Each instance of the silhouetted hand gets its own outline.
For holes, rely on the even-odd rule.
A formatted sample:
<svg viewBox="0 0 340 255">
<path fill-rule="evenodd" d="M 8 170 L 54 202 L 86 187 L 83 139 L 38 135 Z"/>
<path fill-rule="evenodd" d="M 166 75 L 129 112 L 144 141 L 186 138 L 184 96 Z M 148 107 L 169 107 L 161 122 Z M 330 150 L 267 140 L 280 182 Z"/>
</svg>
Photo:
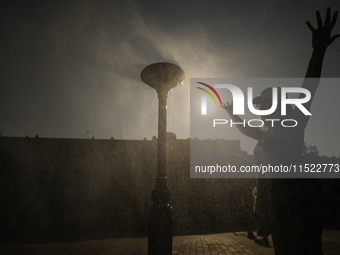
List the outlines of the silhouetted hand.
<svg viewBox="0 0 340 255">
<path fill-rule="evenodd" d="M 326 16 L 324 24 L 323 23 L 319 11 L 316 12 L 317 26 L 316 30 L 311 24 L 308 20 L 306 23 L 309 29 L 312 33 L 312 46 L 314 50 L 320 50 L 325 51 L 330 44 L 337 38 L 340 36 L 340 34 L 338 34 L 331 36 L 331 32 L 336 22 L 338 12 L 336 11 L 333 16 L 331 21 L 331 12 L 330 8 L 327 8 Z"/>
<path fill-rule="evenodd" d="M 227 103 L 226 101 L 227 105 L 223 103 L 223 107 L 222 105 L 221 107 L 226 110 L 229 115 L 232 116 L 233 114 L 233 100 L 230 105 L 228 101 Z"/>
</svg>

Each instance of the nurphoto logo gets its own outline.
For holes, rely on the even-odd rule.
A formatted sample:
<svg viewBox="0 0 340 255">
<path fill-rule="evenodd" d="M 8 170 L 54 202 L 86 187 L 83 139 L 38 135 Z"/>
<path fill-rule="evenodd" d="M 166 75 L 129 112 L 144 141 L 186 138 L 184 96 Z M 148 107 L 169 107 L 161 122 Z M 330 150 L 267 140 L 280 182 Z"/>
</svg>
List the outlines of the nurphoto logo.
<svg viewBox="0 0 340 255">
<path fill-rule="evenodd" d="M 311 92 L 304 88 L 294 87 L 271 87 L 271 95 L 267 95 L 271 103 L 270 109 L 257 109 L 254 107 L 253 88 L 248 86 L 247 91 L 247 105 L 250 112 L 255 115 L 266 116 L 273 114 L 279 106 L 281 110 L 280 114 L 283 116 L 287 116 L 287 105 L 294 106 L 298 108 L 304 115 L 309 116 L 313 115 L 302 105 L 311 99 Z M 235 85 L 229 84 L 215 84 L 214 87 L 208 84 L 200 82 L 196 82 L 211 90 L 217 97 L 222 107 L 222 101 L 220 96 L 215 89 L 227 89 L 231 92 L 233 105 L 233 115 L 244 115 L 245 97 L 241 89 Z M 296 120 L 292 119 L 275 119 L 252 119 L 247 122 L 249 127 L 260 127 L 264 125 L 264 121 L 269 121 L 273 127 L 275 121 L 280 121 L 283 127 L 294 127 L 298 124 Z M 201 115 L 207 115 L 207 94 L 211 97 L 217 107 L 216 100 L 211 92 L 205 88 L 197 87 L 197 88 L 205 92 L 201 97 Z M 213 127 L 219 124 L 227 124 L 229 121 L 225 119 L 213 119 Z M 302 94 L 306 97 L 292 98 L 288 98 L 288 93 L 297 93 Z M 245 126 L 247 121 L 237 122 L 233 123 L 230 119 L 230 125 L 241 124 Z M 289 125 L 288 126 L 287 122 L 294 123 Z"/>
</svg>

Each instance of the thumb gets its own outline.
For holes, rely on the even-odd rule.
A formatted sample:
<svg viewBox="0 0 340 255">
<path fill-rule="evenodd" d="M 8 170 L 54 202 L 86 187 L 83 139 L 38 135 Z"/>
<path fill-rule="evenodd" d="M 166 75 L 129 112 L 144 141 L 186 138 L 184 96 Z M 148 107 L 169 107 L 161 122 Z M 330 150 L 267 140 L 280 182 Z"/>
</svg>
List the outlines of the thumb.
<svg viewBox="0 0 340 255">
<path fill-rule="evenodd" d="M 330 45 L 336 38 L 340 37 L 340 34 L 335 34 L 337 35 L 333 35 L 330 39 Z"/>
</svg>

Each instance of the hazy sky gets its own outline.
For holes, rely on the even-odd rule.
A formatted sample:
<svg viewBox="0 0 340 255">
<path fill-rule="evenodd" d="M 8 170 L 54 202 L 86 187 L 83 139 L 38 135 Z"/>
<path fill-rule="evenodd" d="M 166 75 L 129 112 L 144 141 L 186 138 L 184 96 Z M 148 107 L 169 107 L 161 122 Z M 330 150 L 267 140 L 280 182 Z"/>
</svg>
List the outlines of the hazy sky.
<svg viewBox="0 0 340 255">
<path fill-rule="evenodd" d="M 170 92 L 168 100 L 168 131 L 176 133 L 178 138 L 190 137 L 189 114 L 190 78 L 238 77 L 249 78 L 266 77 L 295 78 L 304 76 L 311 53 L 311 35 L 305 24 L 306 19 L 316 26 L 315 11 L 320 10 L 323 18 L 328 5 L 333 11 L 340 10 L 340 1 L 271 1 L 267 0 L 229 1 L 145 1 L 46 1 L 10 1 L 1 7 L 1 61 L 0 126 L 6 136 L 26 136 L 81 138 L 87 131 L 96 138 L 150 139 L 157 134 L 157 93 L 140 80 L 140 72 L 147 65 L 155 62 L 166 61 L 179 64 L 186 73 L 186 82 Z M 306 133 L 306 142 L 319 147 L 321 154 L 337 155 L 340 150 L 339 137 L 331 137 L 334 145 L 331 151 L 327 149 L 327 140 L 315 138 L 315 132 L 327 133 L 327 127 L 338 131 L 339 128 L 311 122 Z M 324 63 L 323 77 L 340 77 L 340 38 L 328 50 Z M 330 100 L 321 86 L 315 100 Z M 340 94 L 340 86 L 330 93 L 334 97 Z M 334 29 L 333 33 L 340 33 L 340 19 Z M 333 108 L 334 116 L 339 114 Z"/>
</svg>

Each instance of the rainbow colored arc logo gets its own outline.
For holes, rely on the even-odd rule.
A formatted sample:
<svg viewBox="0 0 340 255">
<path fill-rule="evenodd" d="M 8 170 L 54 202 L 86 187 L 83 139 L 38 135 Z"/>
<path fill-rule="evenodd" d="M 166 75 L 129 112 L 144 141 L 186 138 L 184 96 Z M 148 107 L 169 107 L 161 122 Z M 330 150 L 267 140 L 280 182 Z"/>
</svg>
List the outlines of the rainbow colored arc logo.
<svg viewBox="0 0 340 255">
<path fill-rule="evenodd" d="M 222 106 L 222 102 L 220 97 L 216 90 L 211 86 L 207 84 L 201 82 L 197 82 L 197 83 L 205 86 L 215 93 L 215 94 L 218 98 L 221 106 Z M 200 87 L 195 87 L 204 91 L 208 94 L 210 95 L 210 96 L 213 100 L 216 106 L 217 106 L 217 105 L 216 101 L 211 93 L 210 91 L 209 93 L 209 91 L 205 89 Z"/>
</svg>

